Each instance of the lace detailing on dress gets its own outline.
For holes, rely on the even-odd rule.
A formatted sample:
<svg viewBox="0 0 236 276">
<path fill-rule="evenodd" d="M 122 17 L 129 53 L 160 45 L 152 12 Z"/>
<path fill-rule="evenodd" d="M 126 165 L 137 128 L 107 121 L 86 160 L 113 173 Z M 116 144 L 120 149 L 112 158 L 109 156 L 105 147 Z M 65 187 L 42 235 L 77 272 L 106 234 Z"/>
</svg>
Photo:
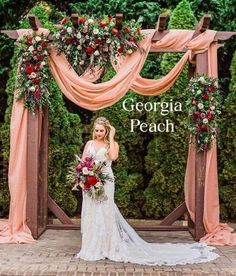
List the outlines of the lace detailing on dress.
<svg viewBox="0 0 236 276">
<path fill-rule="evenodd" d="M 108 200 L 100 203 L 93 200 L 84 193 L 83 198 L 81 220 L 82 246 L 81 251 L 75 256 L 84 260 L 93 261 L 108 258 L 111 260 L 121 262 L 128 262 L 146 265 L 165 265 L 188 264 L 208 262 L 218 257 L 217 253 L 211 252 L 214 248 L 202 243 L 191 243 L 193 244 L 181 243 L 174 244 L 168 243 L 149 243 L 143 240 L 126 221 L 121 214 L 118 208 L 114 202 L 114 181 L 106 182 L 104 187 Z M 106 151 L 105 147 L 100 149 L 96 152 L 91 142 L 88 148 L 88 153 L 93 155 L 96 160 L 106 160 L 107 164 L 106 170 L 113 179 L 113 173 L 111 167 L 111 160 L 107 160 L 105 156 Z"/>
</svg>

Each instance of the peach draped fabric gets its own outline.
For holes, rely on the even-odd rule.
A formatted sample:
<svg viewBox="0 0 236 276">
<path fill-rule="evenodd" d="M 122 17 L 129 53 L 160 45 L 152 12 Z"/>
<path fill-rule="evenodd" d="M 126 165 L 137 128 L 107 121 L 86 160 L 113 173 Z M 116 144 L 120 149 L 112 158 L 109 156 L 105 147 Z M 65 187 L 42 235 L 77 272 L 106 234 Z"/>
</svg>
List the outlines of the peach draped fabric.
<svg viewBox="0 0 236 276">
<path fill-rule="evenodd" d="M 70 65 L 63 54 L 59 56 L 56 52 L 56 49 L 52 48 L 49 58 L 50 69 L 61 90 L 71 101 L 80 106 L 89 110 L 98 110 L 112 105 L 124 96 L 129 89 L 143 95 L 158 95 L 168 90 L 174 83 L 178 77 L 187 61 L 191 59 L 191 51 L 200 52 L 209 51 L 209 60 L 213 65 L 209 69 L 209 73 L 216 68 L 214 61 L 217 44 L 213 43 L 215 32 L 209 30 L 191 40 L 194 31 L 181 30 L 172 30 L 162 39 L 155 43 L 151 43 L 154 32 L 154 30 L 148 30 L 146 38 L 142 41 L 140 45 L 142 49 L 135 52 L 131 55 L 119 60 L 118 65 L 114 66 L 118 73 L 110 80 L 104 83 L 95 84 L 91 82 L 96 80 L 101 72 L 95 69 L 91 75 L 91 71 L 79 77 Z M 29 237 L 30 233 L 25 223 L 25 219 L 26 181 L 25 177 L 26 159 L 26 147 L 27 111 L 23 109 L 22 103 L 18 102 L 14 102 L 12 117 L 12 126 L 17 125 L 17 127 L 11 128 L 11 151 L 9 173 L 9 183 L 11 198 L 22 198 L 19 203 L 17 200 L 18 207 L 14 206 L 11 199 L 9 225 L 16 222 L 12 219 L 14 214 L 16 214 L 14 219 L 19 222 L 17 228 L 11 227 L 11 230 L 4 236 L 4 231 L 0 233 L 0 242 L 31 242 L 34 240 Z M 168 74 L 159 80 L 151 80 L 139 77 L 139 75 L 147 56 L 151 46 L 158 48 L 166 48 L 176 50 L 186 47 L 187 51 L 180 60 Z M 208 153 L 206 177 L 204 216 L 204 222 L 208 233 L 212 233 L 213 229 L 212 225 L 219 225 L 219 211 L 216 154 L 214 147 Z M 186 183 L 194 184 L 194 174 L 191 175 L 191 170 L 195 167 L 190 165 L 194 163 L 194 149 L 190 148 L 186 173 Z M 185 185 L 186 199 L 190 213 L 194 213 L 194 202 L 190 194 L 192 186 Z M 25 234 L 18 239 L 13 238 L 19 229 Z M 16 148 L 20 148 L 20 159 L 16 152 Z M 212 208 L 212 203 L 214 207 L 210 213 L 208 208 Z M 21 158 L 25 161 L 20 166 Z M 207 239 L 206 242 L 211 243 L 211 239 Z M 221 244 L 225 244 L 223 240 Z"/>
</svg>

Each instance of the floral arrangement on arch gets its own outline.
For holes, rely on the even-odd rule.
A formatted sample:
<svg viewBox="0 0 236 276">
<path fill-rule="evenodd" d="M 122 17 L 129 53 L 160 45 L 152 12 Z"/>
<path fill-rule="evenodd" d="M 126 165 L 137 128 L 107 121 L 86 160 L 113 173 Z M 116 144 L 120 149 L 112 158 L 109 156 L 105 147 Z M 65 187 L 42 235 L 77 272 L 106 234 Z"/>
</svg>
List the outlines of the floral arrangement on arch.
<svg viewBox="0 0 236 276">
<path fill-rule="evenodd" d="M 189 98 L 186 102 L 189 116 L 188 125 L 188 129 L 191 135 L 191 142 L 194 142 L 198 151 L 204 151 L 210 148 L 212 141 L 216 138 L 217 132 L 217 121 L 221 113 L 220 109 L 221 109 L 222 98 L 218 83 L 218 79 L 211 78 L 205 75 L 203 75 L 196 78 L 192 78 L 189 83 L 188 89 L 189 93 Z"/>
<path fill-rule="evenodd" d="M 30 112 L 34 114 L 37 109 L 42 110 L 43 106 L 49 103 L 49 93 L 48 86 L 49 72 L 48 63 L 49 47 L 48 49 L 49 42 L 48 38 L 41 34 L 37 34 L 34 32 L 33 34 L 25 35 L 18 40 L 20 59 L 19 64 L 19 70 L 16 81 L 18 90 L 17 99 L 24 99 L 24 106 L 30 110 Z"/>
<path fill-rule="evenodd" d="M 116 55 L 129 55 L 139 48 L 138 43 L 144 36 L 141 32 L 140 23 L 133 20 L 123 22 L 120 30 L 116 28 L 115 18 L 113 18 L 106 16 L 102 19 L 93 19 L 95 18 L 81 16 L 79 18 L 78 27 L 73 27 L 72 22 L 66 16 L 61 22 L 61 29 L 53 35 L 54 44 L 57 48 L 58 54 L 64 53 L 72 66 L 78 74 L 82 74 L 87 69 L 96 67 L 100 68 L 105 66 L 109 63 L 111 58 L 116 62 Z"/>
</svg>

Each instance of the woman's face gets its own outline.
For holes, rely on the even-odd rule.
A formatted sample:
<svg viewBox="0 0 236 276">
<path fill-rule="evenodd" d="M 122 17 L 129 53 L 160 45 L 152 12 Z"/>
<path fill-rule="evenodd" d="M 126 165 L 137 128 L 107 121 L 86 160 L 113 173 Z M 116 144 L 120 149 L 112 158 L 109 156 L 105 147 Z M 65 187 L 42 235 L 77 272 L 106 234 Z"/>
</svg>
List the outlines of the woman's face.
<svg viewBox="0 0 236 276">
<path fill-rule="evenodd" d="M 96 139 L 101 140 L 103 140 L 105 136 L 106 132 L 106 130 L 104 126 L 99 124 L 95 124 L 94 130 Z"/>
</svg>

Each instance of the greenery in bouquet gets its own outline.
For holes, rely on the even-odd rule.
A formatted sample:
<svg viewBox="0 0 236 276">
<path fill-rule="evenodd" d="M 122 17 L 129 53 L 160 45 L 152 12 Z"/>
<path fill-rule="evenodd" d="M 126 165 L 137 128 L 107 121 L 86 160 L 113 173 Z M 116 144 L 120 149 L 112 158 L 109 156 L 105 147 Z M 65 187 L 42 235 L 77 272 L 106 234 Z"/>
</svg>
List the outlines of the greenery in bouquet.
<svg viewBox="0 0 236 276">
<path fill-rule="evenodd" d="M 34 33 L 29 35 L 25 35 L 17 41 L 19 48 L 20 59 L 19 64 L 19 71 L 17 75 L 17 86 L 18 90 L 17 99 L 24 99 L 24 105 L 34 114 L 38 108 L 41 112 L 43 106 L 49 103 L 48 96 L 49 98 L 49 81 L 48 54 L 49 56 L 48 46 L 49 40 L 42 34 L 38 34 Z"/>
<path fill-rule="evenodd" d="M 194 142 L 198 151 L 203 151 L 209 149 L 213 140 L 215 140 L 217 133 L 217 122 L 221 113 L 221 108 L 222 98 L 217 79 L 215 78 L 211 78 L 205 75 L 203 75 L 196 78 L 192 78 L 189 83 L 188 89 L 189 91 L 189 98 L 187 101 L 187 106 L 189 118 L 188 123 L 188 129 L 191 135 L 191 142 Z"/>
<path fill-rule="evenodd" d="M 139 48 L 138 43 L 144 36 L 141 31 L 140 22 L 133 20 L 123 22 L 121 29 L 116 28 L 115 18 L 105 16 L 101 19 L 97 19 L 85 16 L 80 16 L 78 27 L 73 27 L 71 20 L 65 17 L 61 21 L 61 29 L 56 32 L 53 36 L 54 44 L 57 48 L 58 54 L 64 53 L 71 65 L 79 75 L 89 69 L 105 67 L 109 63 L 111 58 L 116 62 L 116 56 L 121 55 L 125 56 L 131 54 Z"/>
</svg>

